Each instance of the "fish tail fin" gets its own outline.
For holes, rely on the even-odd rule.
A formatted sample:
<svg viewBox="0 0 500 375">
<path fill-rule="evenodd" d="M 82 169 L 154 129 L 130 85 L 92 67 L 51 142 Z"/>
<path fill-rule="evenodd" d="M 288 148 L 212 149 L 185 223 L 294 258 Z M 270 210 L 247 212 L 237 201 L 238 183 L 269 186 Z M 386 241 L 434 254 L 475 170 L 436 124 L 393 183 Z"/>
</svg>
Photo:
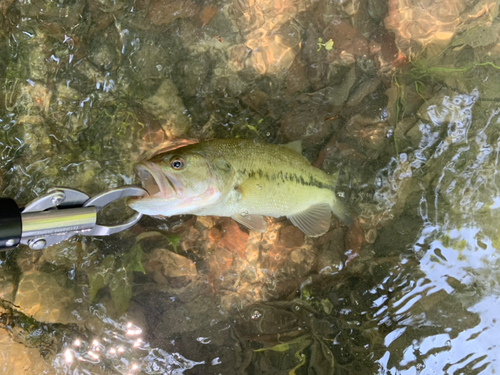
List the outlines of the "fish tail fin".
<svg viewBox="0 0 500 375">
<path fill-rule="evenodd" d="M 330 207 L 334 215 L 348 225 L 352 225 L 354 222 L 354 216 L 349 208 L 349 206 L 345 203 L 335 194 L 335 190 L 333 190 L 333 199 L 331 203 L 330 202 Z M 340 172 L 338 171 L 330 175 L 331 179 L 331 182 L 333 186 L 337 185 L 337 180 L 338 182 Z"/>
<path fill-rule="evenodd" d="M 335 197 L 333 201 L 330 205 L 332 211 L 334 215 L 346 224 L 350 226 L 354 222 L 352 213 L 346 204 L 336 197 Z"/>
</svg>

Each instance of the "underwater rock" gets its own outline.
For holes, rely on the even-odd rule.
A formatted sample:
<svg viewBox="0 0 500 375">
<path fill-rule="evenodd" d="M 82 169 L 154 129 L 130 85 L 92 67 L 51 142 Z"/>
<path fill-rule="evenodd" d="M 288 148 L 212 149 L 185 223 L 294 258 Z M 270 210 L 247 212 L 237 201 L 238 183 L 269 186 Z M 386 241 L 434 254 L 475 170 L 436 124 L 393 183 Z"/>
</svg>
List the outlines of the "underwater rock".
<svg viewBox="0 0 500 375">
<path fill-rule="evenodd" d="M 36 374 L 57 375 L 59 372 L 48 363 L 43 360 L 38 349 L 36 348 L 30 348 L 20 343 L 15 342 L 6 330 L 0 328 L 0 344 L 1 360 L 0 369 L 3 374 L 18 374 L 27 373 Z"/>
<path fill-rule="evenodd" d="M 368 12 L 371 18 L 377 22 L 381 22 L 387 16 L 388 10 L 388 5 L 386 0 L 374 0 L 368 2 L 367 7 Z"/>
<path fill-rule="evenodd" d="M 148 11 L 147 16 L 148 22 L 150 22 L 154 25 L 167 25 L 179 18 L 190 18 L 197 14 L 200 10 L 197 4 L 189 0 L 153 0 L 149 2 L 143 1 L 147 4 Z"/>
<path fill-rule="evenodd" d="M 147 273 L 152 274 L 153 279 L 159 284 L 169 284 L 168 278 L 184 278 L 188 280 L 195 278 L 198 274 L 196 267 L 192 260 L 186 257 L 165 249 L 154 249 L 148 256 L 148 260 L 144 263 L 144 267 Z"/>
<path fill-rule="evenodd" d="M 221 221 L 221 231 L 222 237 L 219 242 L 219 243 L 239 256 L 243 258 L 245 255 L 245 250 L 249 235 L 241 230 L 238 224 L 233 219 L 229 218 L 223 218 Z"/>
<path fill-rule="evenodd" d="M 90 97 L 83 95 L 80 91 L 66 83 L 59 83 L 56 87 L 53 94 L 53 98 L 50 104 L 48 115 L 51 121 L 57 125 L 57 132 L 59 137 L 69 139 L 74 139 L 75 133 L 86 127 L 92 119 L 92 100 Z M 90 63 L 86 63 L 93 68 L 92 72 L 88 71 L 91 75 L 89 79 L 95 78 L 98 86 L 105 82 L 105 78 L 99 74 L 99 77 L 93 73 L 97 73 L 95 68 Z"/>
<path fill-rule="evenodd" d="M 185 108 L 176 87 L 171 80 L 165 79 L 154 95 L 148 98 L 144 102 L 144 108 L 152 114 L 162 121 L 162 127 L 169 138 L 175 138 L 185 136 L 189 128 L 190 124 L 189 118 L 187 117 Z"/>
<path fill-rule="evenodd" d="M 360 223 L 361 227 L 366 230 L 375 229 L 379 229 L 387 225 L 396 219 L 400 215 L 404 208 L 407 199 L 411 192 L 420 188 L 414 182 L 413 170 L 408 159 L 407 154 L 401 153 L 398 159 L 392 158 L 388 165 L 379 172 L 376 178 L 376 190 L 374 196 L 375 204 L 371 205 L 367 204 L 361 204 Z"/>
<path fill-rule="evenodd" d="M 355 107 L 359 105 L 363 100 L 366 96 L 372 93 L 377 89 L 381 82 L 378 78 L 371 78 L 364 81 L 359 84 L 353 91 L 349 96 L 348 100 L 346 104 L 349 107 Z"/>
<path fill-rule="evenodd" d="M 297 278 L 298 277 L 304 277 L 308 275 L 313 269 L 316 264 L 317 255 L 317 251 L 310 246 L 306 246 L 298 248 L 291 251 L 289 255 L 289 260 L 295 264 L 290 267 L 290 276 Z"/>
<path fill-rule="evenodd" d="M 50 105 L 53 95 L 52 91 L 44 85 L 33 81 L 28 81 L 28 84 L 16 85 L 13 87 L 11 92 L 7 94 L 10 98 L 10 102 L 14 102 L 14 107 L 16 111 L 21 114 L 26 112 L 31 116 L 48 114 Z"/>
<path fill-rule="evenodd" d="M 384 148 L 392 134 L 392 127 L 387 122 L 382 120 L 379 118 L 368 118 L 361 115 L 356 115 L 352 118 L 351 118 L 342 130 L 340 137 L 350 140 L 359 147 L 368 158 L 372 159 L 376 159 L 383 148 Z"/>
<path fill-rule="evenodd" d="M 295 106 L 280 119 L 280 131 L 287 141 L 292 141 L 301 140 L 304 147 L 307 147 L 322 141 L 324 139 L 332 132 L 332 125 L 331 121 L 324 121 L 333 115 L 321 106 L 317 106 L 310 103 Z"/>
<path fill-rule="evenodd" d="M 32 155 L 43 155 L 46 157 L 51 156 L 51 146 L 52 142 L 50 136 L 47 132 L 47 127 L 43 126 L 45 122 L 43 116 L 23 115 L 18 118 L 18 126 L 23 126 L 24 130 L 24 142 L 29 149 Z"/>
<path fill-rule="evenodd" d="M 190 55 L 188 60 L 179 62 L 177 65 L 180 69 L 181 75 L 179 82 L 182 82 L 181 90 L 184 96 L 192 97 L 198 94 L 202 95 L 204 85 L 210 70 L 211 64 L 211 59 L 209 54 L 200 54 L 198 55 Z"/>
<path fill-rule="evenodd" d="M 245 342 L 249 341 L 250 347 L 254 348 L 258 342 L 262 347 L 258 349 L 253 349 L 252 371 L 260 373 L 277 373 L 286 372 L 294 373 L 303 366 L 316 374 L 327 375 L 333 375 L 339 364 L 344 365 L 348 364 L 347 358 L 353 357 L 349 345 L 342 345 L 339 351 L 338 344 L 332 345 L 331 342 L 342 333 L 342 328 L 332 323 L 333 319 L 326 316 L 322 311 L 331 311 L 333 307 L 327 298 L 320 300 L 315 298 L 317 302 L 313 305 L 298 299 L 287 301 L 259 303 L 251 305 L 240 311 L 234 323 L 234 328 L 239 338 Z M 297 353 L 302 357 L 302 363 L 290 359 Z M 366 369 L 363 373 L 372 373 L 373 371 Z M 243 364 L 244 368 L 248 370 L 250 366 Z"/>
<path fill-rule="evenodd" d="M 419 54 L 424 48 L 430 45 L 435 46 L 435 54 L 442 50 L 452 39 L 456 34 L 472 28 L 481 23 L 489 22 L 498 15 L 498 2 L 490 0 L 477 1 L 472 4 L 464 0 L 432 0 L 426 1 L 424 6 L 420 0 L 389 0 L 389 13 L 385 20 L 385 27 L 396 34 L 396 42 L 400 50 L 407 56 Z"/>
<path fill-rule="evenodd" d="M 135 74 L 132 77 L 135 83 L 143 87 L 146 92 L 156 88 L 160 79 L 162 79 L 169 70 L 168 64 L 169 59 L 165 49 L 153 42 L 146 41 L 140 44 L 140 49 L 132 54 L 130 57 L 132 68 Z"/>
<path fill-rule="evenodd" d="M 237 340 L 234 336 L 232 328 L 228 329 L 229 319 L 228 314 L 221 311 L 221 306 L 215 301 L 211 295 L 198 291 L 190 299 L 186 300 L 162 293 L 151 293 L 136 297 L 142 307 L 149 327 L 148 334 L 148 341 L 153 348 L 158 347 L 162 349 L 153 349 L 161 353 L 175 353 L 170 359 L 165 360 L 165 356 L 153 355 L 149 358 L 145 358 L 145 372 L 156 373 L 158 368 L 162 369 L 161 373 L 170 373 L 173 366 L 179 374 L 197 364 L 196 371 L 205 374 L 221 373 L 226 374 L 236 374 L 241 358 L 241 348 Z M 183 349 L 180 352 L 192 359 L 192 361 L 187 360 L 179 353 L 179 348 L 185 348 L 188 352 Z M 214 358 L 216 352 L 218 357 Z"/>
<path fill-rule="evenodd" d="M 0 80 L 3 81 L 5 77 L 5 73 L 9 64 L 9 63 L 11 52 L 7 35 L 3 34 L 4 35 L 0 35 Z M 2 2 L 0 2 L 0 13 L 2 6 Z M 2 17 L 1 14 L 0 17 Z"/>
<path fill-rule="evenodd" d="M 211 252 L 207 258 L 207 262 L 210 267 L 210 272 L 208 276 L 208 280 L 216 287 L 220 287 L 221 283 L 228 283 L 227 277 L 231 271 L 234 263 L 235 254 L 228 249 L 219 247 L 215 247 L 215 249 Z"/>
<path fill-rule="evenodd" d="M 70 28 L 78 24 L 82 12 L 85 5 L 85 1 L 77 0 L 70 3 L 62 3 L 55 7 L 50 0 L 34 0 L 29 2 L 16 2 L 15 5 L 16 10 L 24 17 L 42 19 L 42 23 L 53 20 L 59 23 L 64 27 Z"/>
<path fill-rule="evenodd" d="M 257 340 L 261 339 L 266 340 L 266 336 L 271 335 L 272 338 L 279 338 L 288 339 L 305 334 L 308 330 L 307 324 L 310 320 L 306 318 L 308 314 L 299 308 L 296 310 L 293 302 L 272 302 L 270 303 L 258 303 L 247 306 L 244 310 L 240 312 L 240 317 L 236 321 L 236 329 L 243 338 L 248 340 Z M 313 313 L 308 316 L 313 316 Z"/>
<path fill-rule="evenodd" d="M 419 149 L 418 152 L 428 157 L 434 152 L 434 146 L 441 141 L 440 134 L 444 132 L 446 123 L 457 123 L 455 134 L 462 139 L 466 132 L 464 128 L 465 123 L 460 119 L 467 115 L 467 108 L 463 109 L 453 103 L 451 98 L 456 95 L 453 91 L 447 88 L 443 88 L 431 98 L 426 101 L 418 110 L 418 121 L 405 133 L 410 138 L 413 148 Z"/>
<path fill-rule="evenodd" d="M 415 144 L 419 144 L 414 138 L 413 143 L 408 136 L 407 132 L 412 129 L 417 121 L 417 119 L 413 117 L 406 117 L 397 122 L 396 127 L 394 133 L 394 140 L 399 150 L 403 150 L 407 148 L 407 147 L 411 147 L 412 143 Z"/>
<path fill-rule="evenodd" d="M 204 27 L 205 26 L 210 23 L 213 18 L 215 17 L 220 10 L 220 6 L 213 4 L 207 4 L 201 11 L 196 14 L 196 19 L 194 23 L 195 23 L 198 28 Z"/>
<path fill-rule="evenodd" d="M 76 239 L 70 239 L 48 247 L 42 250 L 41 251 L 41 256 L 38 263 L 42 264 L 45 262 L 49 263 L 54 266 L 59 267 L 59 266 L 69 270 L 74 270 L 79 261 L 81 261 L 81 257 L 83 252 L 82 243 Z"/>
<path fill-rule="evenodd" d="M 16 289 L 16 285 L 12 276 L 4 272 L 2 272 L 0 284 L 0 299 L 4 299 L 10 301 L 14 300 L 15 296 L 14 294 Z"/>
<path fill-rule="evenodd" d="M 304 235 L 302 231 L 293 225 L 284 227 L 280 231 L 279 240 L 279 244 L 289 249 L 302 246 L 304 239 Z"/>
<path fill-rule="evenodd" d="M 365 241 L 370 244 L 372 244 L 376 241 L 377 235 L 377 230 L 373 228 L 366 230 L 365 233 Z"/>
<path fill-rule="evenodd" d="M 368 157 L 360 151 L 353 145 L 349 143 L 345 142 L 340 142 L 334 135 L 328 143 L 320 152 L 320 154 L 316 163 L 317 166 L 324 170 L 333 172 L 337 170 L 338 163 L 343 159 L 347 159 L 357 161 L 367 161 Z"/>
<path fill-rule="evenodd" d="M 446 220 L 450 220 L 457 214 L 461 223 L 464 217 L 473 217 L 479 214 L 490 214 L 495 215 L 490 207 L 496 207 L 497 165 L 495 153 L 498 136 L 498 108 L 496 104 L 490 106 L 481 101 L 479 90 L 475 89 L 466 94 L 456 93 L 449 90 L 443 90 L 436 96 L 436 100 L 423 105 L 419 113 L 421 120 L 410 131 L 420 139 L 416 148 L 411 166 L 419 171 L 425 171 L 425 175 L 419 179 L 422 185 L 430 185 L 438 192 L 431 208 L 437 211 L 436 215 L 446 215 Z"/>
<path fill-rule="evenodd" d="M 107 71 L 117 69 L 120 59 L 117 40 L 113 40 L 113 37 L 119 37 L 114 30 L 109 30 L 107 29 L 94 37 L 90 43 L 90 47 L 87 53 L 87 58 L 96 66 L 102 70 Z"/>
<path fill-rule="evenodd" d="M 332 63 L 338 63 L 345 64 L 341 61 L 346 59 L 346 55 L 351 55 L 354 62 L 357 57 L 366 56 L 370 54 L 368 40 L 355 28 L 347 21 L 340 21 L 329 24 L 323 32 L 323 40 L 333 40 L 333 48 L 328 54 L 328 61 Z"/>
<path fill-rule="evenodd" d="M 5 16 L 10 6 L 11 6 L 14 1 L 15 0 L 0 0 L 0 12 Z"/>
<path fill-rule="evenodd" d="M 343 106 L 346 102 L 349 96 L 350 92 L 352 88 L 355 84 L 358 78 L 355 66 L 351 66 L 350 68 L 345 67 L 345 68 L 339 70 L 336 75 L 340 77 L 340 82 L 335 84 L 330 87 L 326 87 L 321 90 L 319 90 L 315 93 L 309 94 L 307 95 L 311 97 L 313 103 L 318 101 L 313 99 L 316 94 L 324 99 L 320 101 L 322 107 L 326 107 L 330 105 L 337 107 Z M 310 84 L 313 84 L 312 80 Z"/>
<path fill-rule="evenodd" d="M 67 281 L 67 275 L 64 274 L 58 277 L 54 274 L 46 273 L 35 270 L 23 274 L 19 284 L 14 303 L 22 309 L 24 313 L 40 321 L 48 323 L 75 323 L 79 320 L 70 312 L 74 309 L 81 309 L 75 302 L 76 297 L 74 290 L 62 286 L 61 283 L 65 278 Z"/>
<path fill-rule="evenodd" d="M 306 68 L 304 62 L 302 62 L 300 58 L 296 58 L 291 65 L 286 76 L 286 82 L 287 96 L 292 97 L 294 93 L 299 93 L 305 90 L 309 85 L 309 81 L 306 74 Z"/>
<path fill-rule="evenodd" d="M 76 84 L 79 82 L 72 81 L 73 85 L 70 85 L 69 89 L 84 92 L 88 90 L 89 84 L 94 89 L 102 96 L 104 96 L 108 93 L 116 90 L 117 82 L 108 74 L 99 70 L 96 66 L 86 59 L 81 61 L 73 68 L 77 74 L 84 76 L 85 80 L 80 85 Z M 66 82 L 59 82 L 58 86 L 58 90 L 61 90 L 61 85 L 68 86 Z M 119 81 L 119 83 L 129 82 L 125 78 Z M 79 93 L 77 94 L 83 96 L 83 95 Z"/>
<path fill-rule="evenodd" d="M 39 81 L 44 82 L 47 78 L 52 69 L 50 62 L 50 53 L 49 40 L 43 33 L 38 34 L 29 41 L 29 64 L 30 79 Z"/>
<path fill-rule="evenodd" d="M 270 103 L 271 99 L 268 94 L 263 91 L 256 88 L 241 97 L 242 102 L 249 106 L 251 108 L 258 113 L 264 116 L 268 109 L 268 104 Z"/>
<path fill-rule="evenodd" d="M 342 268 L 346 258 L 345 252 L 349 250 L 346 246 L 346 229 L 341 227 L 337 227 L 317 239 L 314 244 L 318 249 L 318 257 L 316 265 L 316 271 L 319 273 L 325 273 L 327 274 L 337 272 Z"/>
<path fill-rule="evenodd" d="M 369 44 L 370 52 L 376 64 L 377 70 L 377 76 L 382 77 L 386 80 L 390 80 L 395 70 L 408 64 L 409 62 L 407 58 L 400 52 L 396 44 L 394 32 L 387 32 L 386 33 L 375 35 Z"/>
<path fill-rule="evenodd" d="M 294 23 L 290 22 L 298 13 L 304 11 L 310 4 L 310 0 L 294 0 L 279 2 L 267 0 L 260 0 L 254 1 L 244 0 L 242 1 L 234 1 L 229 8 L 229 13 L 238 29 L 245 39 L 244 43 L 233 46 L 229 52 L 230 58 L 229 65 L 231 69 L 237 71 L 247 68 L 253 68 L 257 74 L 276 74 L 288 70 L 300 48 L 301 37 L 300 30 Z"/>
<path fill-rule="evenodd" d="M 497 43 L 499 37 L 500 29 L 500 24 L 490 24 L 489 22 L 485 24 L 479 24 L 456 36 L 451 42 L 450 46 L 454 47 L 465 46 L 469 46 L 475 49 L 482 47 L 486 47 Z"/>
<path fill-rule="evenodd" d="M 413 150 L 408 153 L 400 153 L 389 161 L 386 166 L 380 170 L 370 184 L 374 190 L 373 199 L 374 203 L 360 203 L 360 224 L 364 231 L 364 241 L 371 243 L 378 237 L 377 232 L 382 236 L 380 229 L 392 223 L 400 216 L 408 202 L 409 197 L 415 197 L 414 193 L 427 188 L 430 183 L 438 184 L 445 193 L 439 195 L 448 205 L 447 213 L 451 212 L 453 206 L 460 210 L 475 209 L 470 207 L 470 194 L 476 189 L 466 188 L 458 188 L 460 179 L 455 176 L 456 170 L 453 166 L 453 173 L 446 173 L 442 177 L 436 178 L 448 164 L 459 163 L 454 146 L 476 141 L 480 145 L 484 140 L 484 135 L 479 132 L 473 137 L 468 136 L 472 122 L 472 108 L 478 99 L 479 93 L 477 89 L 468 94 L 457 94 L 445 87 L 422 104 L 415 117 L 407 117 L 397 122 L 395 140 L 399 148 L 407 147 Z M 479 172 L 479 181 L 485 181 L 487 173 Z M 471 178 L 469 174 L 466 185 L 470 185 Z M 477 168 L 480 162 L 470 170 Z M 481 155 L 478 160 L 485 156 Z"/>
</svg>

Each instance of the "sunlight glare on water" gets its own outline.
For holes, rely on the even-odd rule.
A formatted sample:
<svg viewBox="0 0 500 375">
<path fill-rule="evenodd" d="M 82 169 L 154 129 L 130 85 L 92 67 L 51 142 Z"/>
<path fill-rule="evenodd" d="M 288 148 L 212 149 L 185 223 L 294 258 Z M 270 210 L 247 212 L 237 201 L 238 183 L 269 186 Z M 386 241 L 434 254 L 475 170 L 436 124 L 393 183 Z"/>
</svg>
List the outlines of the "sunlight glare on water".
<svg viewBox="0 0 500 375">
<path fill-rule="evenodd" d="M 473 120 L 474 106 L 479 96 L 475 89 L 471 95 L 445 96 L 441 105 L 427 107 L 430 121 L 419 126 L 428 138 L 423 138 L 413 164 L 413 174 L 426 163 L 438 161 L 447 152 L 451 154 L 441 170 L 434 171 L 434 184 L 429 185 L 429 190 L 423 192 L 420 202 L 420 211 L 424 225 L 413 248 L 419 260 L 419 270 L 423 275 L 405 290 L 401 298 L 393 302 L 394 313 L 401 318 L 391 335 L 386 336 L 385 345 L 389 348 L 403 337 L 407 328 L 431 330 L 425 337 L 416 337 L 405 350 L 398 366 L 390 360 L 395 355 L 389 352 L 378 362 L 386 369 L 398 370 L 402 373 L 414 373 L 414 367 L 428 371 L 452 373 L 461 372 L 467 373 L 494 372 L 498 367 L 497 359 L 500 352 L 497 338 L 500 332 L 497 313 L 500 306 L 499 283 L 498 213 L 494 203 L 498 193 L 497 180 L 499 144 L 497 129 L 499 108 L 490 108 L 486 123 Z M 437 316 L 433 311 L 433 305 L 450 296 L 456 299 L 466 316 L 446 307 L 448 303 L 438 307 Z M 460 146 L 449 152 L 453 144 Z M 444 132 L 444 138 L 436 136 Z"/>
</svg>

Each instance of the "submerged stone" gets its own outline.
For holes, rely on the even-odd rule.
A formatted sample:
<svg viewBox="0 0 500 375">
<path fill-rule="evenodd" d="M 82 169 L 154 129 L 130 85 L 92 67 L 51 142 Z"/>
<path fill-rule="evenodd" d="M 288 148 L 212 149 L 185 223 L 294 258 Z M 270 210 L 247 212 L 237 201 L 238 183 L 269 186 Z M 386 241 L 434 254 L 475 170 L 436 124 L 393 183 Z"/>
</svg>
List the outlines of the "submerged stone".
<svg viewBox="0 0 500 375">
<path fill-rule="evenodd" d="M 185 136 L 189 127 L 190 123 L 189 119 L 186 115 L 184 106 L 177 89 L 173 82 L 168 79 L 165 79 L 154 95 L 146 99 L 143 106 L 152 114 L 162 121 L 164 130 L 169 136 L 176 137 Z"/>
<path fill-rule="evenodd" d="M 479 1 L 472 4 L 464 0 L 434 1 L 428 1 L 424 7 L 419 0 L 389 0 L 389 14 L 385 19 L 386 28 L 393 31 L 397 36 L 396 41 L 399 48 L 405 55 L 418 55 L 426 46 L 435 46 L 435 56 L 446 47 L 457 33 L 474 28 L 481 22 L 490 22 L 498 13 L 498 5 L 497 1 L 485 0 Z"/>
<path fill-rule="evenodd" d="M 61 285 L 62 278 L 55 275 L 34 270 L 34 271 L 24 274 L 19 283 L 14 303 L 22 309 L 24 313 L 40 321 L 48 323 L 75 323 L 79 320 L 71 313 L 71 309 L 78 309 L 82 307 L 75 303 L 76 296 L 74 290 Z M 68 276 L 62 275 L 66 278 Z"/>
</svg>

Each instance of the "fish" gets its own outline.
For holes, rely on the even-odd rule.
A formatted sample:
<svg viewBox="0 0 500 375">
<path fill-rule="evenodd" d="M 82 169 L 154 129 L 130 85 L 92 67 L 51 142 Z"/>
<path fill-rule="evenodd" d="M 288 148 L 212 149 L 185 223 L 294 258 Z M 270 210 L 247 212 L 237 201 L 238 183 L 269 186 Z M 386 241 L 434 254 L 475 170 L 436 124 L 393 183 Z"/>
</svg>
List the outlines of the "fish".
<svg viewBox="0 0 500 375">
<path fill-rule="evenodd" d="M 216 139 L 174 148 L 161 147 L 156 151 L 149 152 L 147 160 L 140 161 L 136 166 L 136 171 L 149 195 L 141 198 L 132 198 L 126 203 L 133 209 L 143 214 L 153 216 L 171 216 L 189 214 L 200 216 L 230 217 L 251 230 L 263 232 L 267 229 L 265 216 L 276 218 L 285 216 L 308 236 L 315 237 L 325 234 L 330 229 L 332 213 L 348 225 L 352 225 L 352 218 L 348 208 L 335 194 L 337 176 L 328 174 L 313 166 L 302 154 L 300 141 L 285 145 L 270 144 L 260 141 L 244 139 Z"/>
</svg>

